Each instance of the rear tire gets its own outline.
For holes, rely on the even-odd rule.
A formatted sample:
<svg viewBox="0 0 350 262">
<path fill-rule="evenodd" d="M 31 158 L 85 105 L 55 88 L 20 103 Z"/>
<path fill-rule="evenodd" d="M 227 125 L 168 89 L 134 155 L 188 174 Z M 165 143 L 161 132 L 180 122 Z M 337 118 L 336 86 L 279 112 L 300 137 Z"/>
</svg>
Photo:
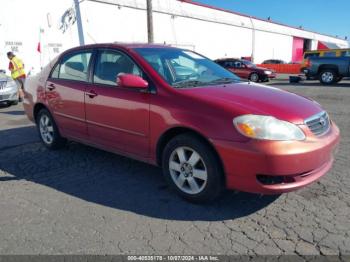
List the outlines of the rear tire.
<svg viewBox="0 0 350 262">
<path fill-rule="evenodd" d="M 320 82 L 325 85 L 330 85 L 336 82 L 336 81 L 338 77 L 335 71 L 331 69 L 325 69 L 320 73 L 319 78 Z"/>
<path fill-rule="evenodd" d="M 162 163 L 163 173 L 169 185 L 181 196 L 190 202 L 199 203 L 209 202 L 218 198 L 221 194 L 224 188 L 224 178 L 221 165 L 219 160 L 212 148 L 204 141 L 203 141 L 194 135 L 188 133 L 179 135 L 172 139 L 166 146 L 163 152 Z"/>
<path fill-rule="evenodd" d="M 40 110 L 36 118 L 36 123 L 39 136 L 44 145 L 48 148 L 53 150 L 63 148 L 66 144 L 67 140 L 60 135 L 59 131 L 55 122 L 53 118 L 48 110 L 44 108 Z"/>
</svg>

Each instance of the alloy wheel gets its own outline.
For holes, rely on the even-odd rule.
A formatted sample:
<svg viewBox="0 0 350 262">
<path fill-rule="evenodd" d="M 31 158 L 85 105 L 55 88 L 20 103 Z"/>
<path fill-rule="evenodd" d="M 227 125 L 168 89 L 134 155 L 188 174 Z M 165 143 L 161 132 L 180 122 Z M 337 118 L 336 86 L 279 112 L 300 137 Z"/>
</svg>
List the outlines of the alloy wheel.
<svg viewBox="0 0 350 262">
<path fill-rule="evenodd" d="M 177 187 L 182 191 L 188 194 L 193 195 L 202 192 L 205 187 L 207 183 L 208 177 L 207 169 L 205 163 L 199 153 L 193 149 L 188 147 L 177 147 L 172 153 L 169 159 L 169 169 L 171 177 Z"/>
<path fill-rule="evenodd" d="M 43 114 L 40 119 L 39 124 L 40 135 L 45 143 L 50 145 L 53 142 L 54 138 L 54 131 L 53 124 L 51 120 L 47 115 Z"/>
<path fill-rule="evenodd" d="M 322 77 L 322 81 L 326 83 L 331 83 L 334 79 L 334 74 L 331 72 L 324 72 L 321 77 Z"/>
<path fill-rule="evenodd" d="M 250 81 L 254 82 L 258 82 L 259 78 L 259 77 L 256 73 L 252 73 L 254 74 L 251 74 L 250 79 Z"/>
</svg>

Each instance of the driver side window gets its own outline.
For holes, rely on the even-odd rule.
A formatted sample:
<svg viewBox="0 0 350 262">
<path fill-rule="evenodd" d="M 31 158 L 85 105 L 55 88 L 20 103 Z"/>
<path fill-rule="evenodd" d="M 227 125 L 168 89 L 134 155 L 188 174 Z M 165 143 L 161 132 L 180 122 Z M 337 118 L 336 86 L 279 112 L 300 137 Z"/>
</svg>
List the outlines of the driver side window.
<svg viewBox="0 0 350 262">
<path fill-rule="evenodd" d="M 237 68 L 241 68 L 242 67 L 242 63 L 239 61 L 235 61 L 234 63 L 234 67 Z"/>
<path fill-rule="evenodd" d="M 114 50 L 103 50 L 98 53 L 93 77 L 93 82 L 95 83 L 116 86 L 116 81 L 118 74 L 124 73 L 125 74 L 133 74 L 142 77 L 142 72 L 138 66 L 126 55 L 118 51 Z"/>
</svg>

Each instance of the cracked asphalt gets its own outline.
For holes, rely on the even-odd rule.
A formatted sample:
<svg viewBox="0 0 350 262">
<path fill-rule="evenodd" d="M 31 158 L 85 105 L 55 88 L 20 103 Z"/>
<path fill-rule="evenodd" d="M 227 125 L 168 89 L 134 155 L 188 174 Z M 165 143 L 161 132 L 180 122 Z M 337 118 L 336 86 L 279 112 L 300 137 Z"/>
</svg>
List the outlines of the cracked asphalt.
<svg viewBox="0 0 350 262">
<path fill-rule="evenodd" d="M 341 142 L 333 169 L 319 181 L 299 191 L 277 196 L 261 196 L 247 193 L 227 192 L 217 203 L 201 206 L 188 203 L 181 199 L 167 187 L 158 168 L 142 163 L 76 143 L 70 143 L 68 147 L 59 151 L 48 151 L 39 141 L 35 128 L 25 117 L 22 106 L 0 107 L 0 254 L 199 254 L 255 254 L 278 255 L 285 254 L 308 255 L 350 255 L 350 247 L 350 81 L 344 81 L 337 86 L 323 87 L 314 82 L 291 85 L 284 81 L 276 81 L 269 84 L 316 99 L 329 113 L 341 130 Z"/>
</svg>

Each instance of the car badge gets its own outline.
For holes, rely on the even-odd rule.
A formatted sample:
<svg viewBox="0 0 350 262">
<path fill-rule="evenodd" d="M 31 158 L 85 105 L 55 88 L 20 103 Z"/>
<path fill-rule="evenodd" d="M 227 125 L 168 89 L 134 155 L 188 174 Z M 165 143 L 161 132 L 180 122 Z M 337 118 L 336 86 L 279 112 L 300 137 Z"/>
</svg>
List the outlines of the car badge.
<svg viewBox="0 0 350 262">
<path fill-rule="evenodd" d="M 321 125 L 324 126 L 326 125 L 326 119 L 323 117 L 321 117 L 319 122 L 320 122 Z"/>
</svg>

